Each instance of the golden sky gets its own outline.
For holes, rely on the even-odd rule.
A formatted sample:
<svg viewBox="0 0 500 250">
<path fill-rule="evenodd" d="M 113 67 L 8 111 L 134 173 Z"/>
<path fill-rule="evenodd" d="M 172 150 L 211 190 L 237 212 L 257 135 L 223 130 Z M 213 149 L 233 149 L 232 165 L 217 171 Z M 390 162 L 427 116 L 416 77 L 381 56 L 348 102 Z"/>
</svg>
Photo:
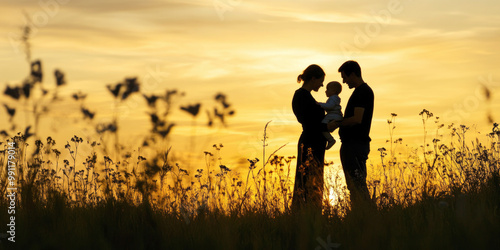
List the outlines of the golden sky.
<svg viewBox="0 0 500 250">
<path fill-rule="evenodd" d="M 375 164 L 379 162 L 377 148 L 384 147 L 389 135 L 387 120 L 392 112 L 397 114 L 395 137 L 403 137 L 406 144 L 417 146 L 423 143 L 422 122 L 418 114 L 425 108 L 441 118 L 443 123 L 475 125 L 477 131 L 486 132 L 491 127 L 487 119 L 487 111 L 499 122 L 499 105 L 500 73 L 498 67 L 500 59 L 500 2 L 492 0 L 465 1 L 397 0 L 324 0 L 320 1 L 248 0 L 192 0 L 188 1 L 154 0 L 129 1 L 65 0 L 8 1 L 1 1 L 0 30 L 0 84 L 3 90 L 7 84 L 16 85 L 28 74 L 28 66 L 18 39 L 26 15 L 31 18 L 34 31 L 31 38 L 33 59 L 41 59 L 46 77 L 43 84 L 51 89 L 54 84 L 53 70 L 57 68 L 65 72 L 68 84 L 62 88 L 61 96 L 81 91 L 89 95 L 84 105 L 96 112 L 96 120 L 109 121 L 115 103 L 105 86 L 122 81 L 126 77 L 138 76 L 142 93 L 164 93 L 166 89 L 177 89 L 187 94 L 176 102 L 178 106 L 202 102 L 202 111 L 194 129 L 189 115 L 176 107 L 171 118 L 177 124 L 172 133 L 173 150 L 180 159 L 189 151 L 198 159 L 203 159 L 203 151 L 209 151 L 214 143 L 224 143 L 223 155 L 224 163 L 230 166 L 242 159 L 262 157 L 261 141 L 265 124 L 272 119 L 268 131 L 270 153 L 287 142 L 280 155 L 294 155 L 301 128 L 291 109 L 291 101 L 294 91 L 301 86 L 296 83 L 297 75 L 310 64 L 319 64 L 326 72 L 326 82 L 341 79 L 337 69 L 344 61 L 353 59 L 361 64 L 364 79 L 375 91 L 375 108 L 371 136 L 373 140 L 371 160 Z M 122 106 L 120 118 L 122 142 L 135 147 L 150 128 L 145 101 L 137 95 Z M 62 137 L 59 147 L 74 134 L 81 133 L 83 125 L 70 122 L 81 117 L 78 104 L 66 97 L 66 104 L 56 106 L 42 121 L 46 135 L 58 134 Z M 206 128 L 205 110 L 214 107 L 213 97 L 220 92 L 225 93 L 237 113 L 227 121 L 227 127 Z M 337 164 L 339 145 L 335 145 L 325 156 Z M 340 96 L 344 108 L 352 91 L 345 86 Z M 318 101 L 325 101 L 324 87 L 312 96 Z M 2 111 L 1 129 L 8 129 L 6 111 Z M 484 85 L 492 91 L 492 99 L 486 100 L 483 91 Z M 12 103 L 9 97 L 1 95 L 1 103 Z M 430 133 L 435 133 L 435 125 L 431 122 Z M 196 135 L 193 143 L 189 137 Z"/>
</svg>

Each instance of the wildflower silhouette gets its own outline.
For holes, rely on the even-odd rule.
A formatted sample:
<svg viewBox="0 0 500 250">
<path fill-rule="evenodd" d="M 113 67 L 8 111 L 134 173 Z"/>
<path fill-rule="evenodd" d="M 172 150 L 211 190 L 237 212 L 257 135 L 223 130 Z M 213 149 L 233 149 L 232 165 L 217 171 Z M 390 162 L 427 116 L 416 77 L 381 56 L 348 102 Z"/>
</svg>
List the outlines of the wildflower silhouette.
<svg viewBox="0 0 500 250">
<path fill-rule="evenodd" d="M 181 110 L 183 110 L 189 113 L 194 117 L 196 117 L 198 115 L 200 108 L 201 104 L 199 103 L 198 103 L 194 105 L 183 106 L 182 105 Z"/>
<path fill-rule="evenodd" d="M 156 101 L 160 98 L 156 95 L 152 95 L 148 96 L 144 94 L 143 93 L 143 97 L 146 99 L 148 106 L 154 108 L 156 105 Z"/>
<path fill-rule="evenodd" d="M 92 120 L 94 118 L 95 112 L 92 112 L 87 109 L 83 107 L 81 107 L 81 110 L 84 116 L 84 118 L 88 118 Z"/>
<path fill-rule="evenodd" d="M 30 137 L 34 135 L 34 134 L 30 132 L 31 126 L 27 126 L 25 130 L 23 135 L 24 139 L 25 140 L 26 140 Z"/>
<path fill-rule="evenodd" d="M 219 119 L 224 126 L 226 126 L 225 119 L 226 116 L 231 116 L 235 114 L 235 110 L 231 109 L 231 104 L 227 102 L 227 98 L 225 94 L 219 93 L 215 96 L 215 101 L 222 107 L 217 107 L 217 106 L 213 108 L 213 113 L 207 110 L 206 113 L 207 113 L 208 121 L 208 126 L 212 126 L 214 122 L 215 119 Z"/>
<path fill-rule="evenodd" d="M 137 82 L 137 78 L 126 78 L 124 83 L 123 84 L 125 88 L 125 90 L 122 95 L 121 98 L 123 100 L 127 99 L 132 93 L 139 92 L 139 83 Z"/>
<path fill-rule="evenodd" d="M 5 95 L 9 96 L 14 99 L 17 100 L 19 100 L 22 92 L 20 87 L 18 86 L 13 87 L 7 86 L 4 92 Z"/>
<path fill-rule="evenodd" d="M 7 112 L 9 116 L 9 121 L 12 122 L 12 120 L 16 112 L 16 109 L 14 108 L 9 107 L 7 104 L 4 104 L 4 108 L 5 107 Z"/>
<path fill-rule="evenodd" d="M 35 83 L 42 82 L 43 76 L 42 69 L 42 65 L 40 60 L 37 60 L 31 63 L 31 71 L 32 83 Z M 26 97 L 29 97 L 29 93 L 28 96 Z"/>
<path fill-rule="evenodd" d="M 107 88 L 115 98 L 118 98 L 119 93 L 122 86 L 122 84 L 120 83 L 116 84 L 115 86 L 109 85 L 106 86 Z"/>
<path fill-rule="evenodd" d="M 65 76 L 63 72 L 57 69 L 54 72 L 54 73 L 56 80 L 56 84 L 57 86 L 61 86 L 66 84 Z"/>
<path fill-rule="evenodd" d="M 83 94 L 80 90 L 78 93 L 74 93 L 72 96 L 72 98 L 76 100 L 76 101 L 83 100 L 87 97 L 87 94 Z"/>
</svg>

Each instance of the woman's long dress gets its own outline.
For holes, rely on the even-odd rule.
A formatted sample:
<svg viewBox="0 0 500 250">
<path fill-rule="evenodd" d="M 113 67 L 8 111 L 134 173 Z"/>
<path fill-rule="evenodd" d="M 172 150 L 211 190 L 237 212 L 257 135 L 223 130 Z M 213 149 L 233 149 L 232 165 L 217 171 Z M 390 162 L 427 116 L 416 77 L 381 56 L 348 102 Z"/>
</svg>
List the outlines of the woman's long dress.
<svg viewBox="0 0 500 250">
<path fill-rule="evenodd" d="M 325 116 L 325 111 L 317 103 L 309 91 L 301 88 L 294 93 L 292 104 L 293 111 L 298 120 L 302 125 L 303 130 L 298 142 L 297 164 L 292 204 L 292 210 L 297 210 L 306 206 L 321 208 L 323 198 L 324 180 L 323 176 L 324 170 L 324 160 L 326 143 L 326 139 L 321 132 L 327 131 L 327 125 L 321 122 Z"/>
</svg>

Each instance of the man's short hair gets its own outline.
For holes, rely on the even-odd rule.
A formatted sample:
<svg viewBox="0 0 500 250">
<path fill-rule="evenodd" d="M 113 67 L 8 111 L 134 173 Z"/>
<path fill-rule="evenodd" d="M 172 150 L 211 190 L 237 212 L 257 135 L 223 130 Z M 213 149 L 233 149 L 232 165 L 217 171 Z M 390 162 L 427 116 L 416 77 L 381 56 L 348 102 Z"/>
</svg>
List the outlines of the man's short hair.
<svg viewBox="0 0 500 250">
<path fill-rule="evenodd" d="M 361 69 L 359 65 L 356 61 L 350 60 L 342 64 L 338 70 L 338 72 L 345 72 L 343 73 L 347 76 L 351 75 L 351 73 L 354 73 L 356 76 L 361 77 Z"/>
</svg>

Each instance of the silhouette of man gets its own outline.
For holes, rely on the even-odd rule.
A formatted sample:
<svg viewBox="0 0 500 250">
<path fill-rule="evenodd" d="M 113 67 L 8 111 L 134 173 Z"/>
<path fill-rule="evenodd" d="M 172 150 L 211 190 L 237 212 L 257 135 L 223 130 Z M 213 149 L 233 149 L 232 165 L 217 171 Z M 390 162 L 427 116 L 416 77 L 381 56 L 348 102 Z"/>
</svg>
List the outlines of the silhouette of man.
<svg viewBox="0 0 500 250">
<path fill-rule="evenodd" d="M 329 131 L 339 127 L 339 135 L 342 142 L 340 152 L 340 156 L 343 169 L 345 175 L 346 183 L 351 195 L 351 207 L 356 208 L 366 204 L 372 205 L 366 182 L 367 172 L 366 163 L 370 149 L 370 143 L 371 139 L 369 136 L 373 114 L 374 102 L 374 94 L 371 88 L 364 81 L 361 74 L 361 69 L 359 65 L 356 61 L 347 61 L 338 69 L 343 79 L 343 83 L 347 84 L 350 89 L 355 88 L 349 99 L 345 109 L 343 121 L 328 124 Z"/>
</svg>

